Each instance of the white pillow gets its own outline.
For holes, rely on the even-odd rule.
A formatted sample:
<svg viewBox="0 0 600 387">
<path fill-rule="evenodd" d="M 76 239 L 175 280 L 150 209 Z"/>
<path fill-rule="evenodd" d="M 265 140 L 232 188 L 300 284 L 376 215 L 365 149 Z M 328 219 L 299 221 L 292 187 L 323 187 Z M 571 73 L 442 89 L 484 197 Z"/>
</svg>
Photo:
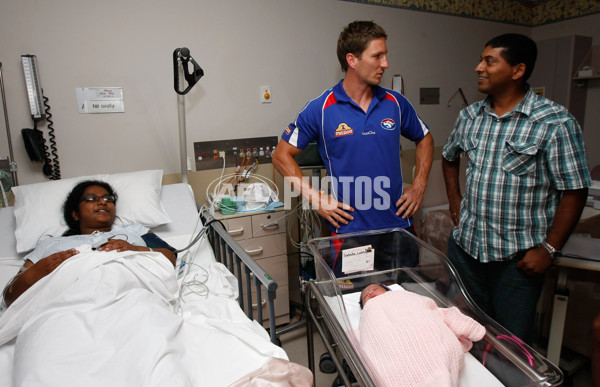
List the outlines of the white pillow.
<svg viewBox="0 0 600 387">
<path fill-rule="evenodd" d="M 109 183 L 118 195 L 116 210 L 117 219 L 116 223 L 120 224 L 139 223 L 150 228 L 171 222 L 160 200 L 162 178 L 163 170 L 149 170 L 118 174 L 103 174 L 79 177 L 13 187 L 12 190 L 15 196 L 14 212 L 16 223 L 15 235 L 17 252 L 21 253 L 31 250 L 35 247 L 39 239 L 45 236 L 60 236 L 68 229 L 62 214 L 62 207 L 69 192 L 80 182 L 86 180 L 99 180 Z"/>
</svg>

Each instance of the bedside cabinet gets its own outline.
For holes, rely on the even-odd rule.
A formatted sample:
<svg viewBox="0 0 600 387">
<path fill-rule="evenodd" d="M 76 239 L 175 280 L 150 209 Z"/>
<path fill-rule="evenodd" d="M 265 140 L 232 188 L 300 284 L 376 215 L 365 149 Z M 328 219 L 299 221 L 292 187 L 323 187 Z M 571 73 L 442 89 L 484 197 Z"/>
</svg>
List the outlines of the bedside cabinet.
<svg viewBox="0 0 600 387">
<path fill-rule="evenodd" d="M 289 322 L 289 301 L 288 268 L 286 238 L 286 228 L 285 211 L 283 209 L 270 212 L 243 213 L 232 215 L 218 215 L 217 217 L 224 225 L 228 232 L 240 245 L 278 284 L 274 305 L 276 325 L 284 324 Z M 256 300 L 256 296 L 253 291 L 253 313 L 256 317 L 256 310 L 259 306 L 263 308 L 263 317 L 266 321 L 264 326 L 268 326 L 268 315 L 265 294 L 262 300 Z"/>
</svg>

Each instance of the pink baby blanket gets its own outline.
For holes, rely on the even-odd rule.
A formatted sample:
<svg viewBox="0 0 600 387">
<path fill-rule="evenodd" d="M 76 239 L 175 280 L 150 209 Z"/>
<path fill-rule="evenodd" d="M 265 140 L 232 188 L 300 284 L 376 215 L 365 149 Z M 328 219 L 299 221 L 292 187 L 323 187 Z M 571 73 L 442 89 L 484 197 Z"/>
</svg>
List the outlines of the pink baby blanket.
<svg viewBox="0 0 600 387">
<path fill-rule="evenodd" d="M 485 328 L 474 320 L 460 312 L 458 308 L 438 308 L 432 299 L 406 291 L 390 291 L 368 301 L 360 317 L 359 328 L 355 332 L 358 344 L 368 366 L 376 374 L 374 380 L 377 386 L 457 386 L 460 370 L 464 362 L 464 353 L 470 350 L 473 342 L 482 339 L 485 333 Z"/>
</svg>

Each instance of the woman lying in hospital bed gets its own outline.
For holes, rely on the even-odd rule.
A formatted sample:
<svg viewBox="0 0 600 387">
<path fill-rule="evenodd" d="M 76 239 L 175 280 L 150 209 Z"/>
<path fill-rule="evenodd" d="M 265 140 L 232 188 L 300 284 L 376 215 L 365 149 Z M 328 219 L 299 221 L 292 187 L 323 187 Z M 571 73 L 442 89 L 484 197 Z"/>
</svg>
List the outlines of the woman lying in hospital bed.
<svg viewBox="0 0 600 387">
<path fill-rule="evenodd" d="M 460 371 L 464 364 L 464 354 L 472 348 L 472 342 L 481 340 L 485 334 L 485 328 L 474 320 L 460 312 L 457 307 L 439 308 L 432 299 L 407 291 L 393 291 L 385 285 L 374 283 L 364 288 L 360 297 L 360 304 L 362 311 L 358 328 L 355 332 L 356 345 L 360 347 L 370 365 L 376 372 L 376 386 L 457 386 Z"/>
<path fill-rule="evenodd" d="M 9 283 L 3 293 L 5 303 L 9 305 L 31 286 L 53 271 L 64 261 L 80 253 L 79 246 L 88 245 L 94 250 L 103 251 L 158 251 L 175 266 L 176 257 L 175 249 L 151 232 L 148 228 L 136 223 L 123 226 L 115 226 L 117 195 L 114 190 L 108 183 L 96 180 L 88 180 L 77 184 L 69 194 L 63 206 L 64 219 L 69 228 L 62 237 L 47 238 L 40 241 L 33 252 L 27 255 L 22 269 Z"/>
<path fill-rule="evenodd" d="M 183 277 L 178 276 L 182 269 L 175 270 L 173 249 L 141 226 L 124 226 L 124 231 L 111 222 L 112 194 L 109 189 L 87 188 L 77 201 L 77 211 L 66 211 L 80 222 L 74 236 L 54 238 L 40 244 L 40 250 L 14 282 L 12 288 L 27 273 L 33 273 L 34 283 L 13 298 L 12 304 L 0 312 L 0 385 L 25 386 L 34 385 L 63 386 L 133 386 L 248 385 L 250 378 L 267 380 L 284 375 L 302 385 L 311 384 L 312 376 L 304 367 L 288 362 L 284 351 L 270 342 L 263 327 L 247 318 L 237 303 L 237 283 L 235 277 L 222 265 L 215 261 L 207 241 L 202 239 L 189 256 Z M 159 205 L 145 206 L 143 185 L 129 181 L 133 174 L 106 175 L 119 185 L 121 207 L 116 212 L 121 221 L 134 217 L 121 203 L 133 203 L 139 212 L 134 216 L 149 223 L 148 208 L 158 209 Z M 31 240 L 19 240 L 18 236 L 33 236 L 32 230 L 40 221 L 40 214 L 27 233 L 19 234 L 19 212 L 25 207 L 50 208 L 48 197 L 55 194 L 57 184 L 67 185 L 63 182 L 40 183 L 53 186 L 45 191 L 45 203 L 36 200 L 33 204 L 24 198 L 14 211 L 17 227 L 5 232 L 15 231 L 17 251 L 24 251 Z M 187 205 L 185 213 L 195 216 L 193 196 L 190 190 L 185 198 L 178 196 L 180 202 L 192 202 L 191 212 Z M 150 176 L 159 196 L 161 174 L 143 172 L 143 177 Z M 53 240 L 76 240 L 75 246 L 54 245 Z M 26 190 L 37 198 L 43 187 Z M 196 283 L 197 289 L 181 292 L 189 284 Z M 36 234 L 62 235 L 64 231 L 53 231 Z M 51 250 L 43 254 L 42 244 Z M 63 200 L 69 190 L 62 190 Z M 197 290 L 202 286 L 207 290 L 203 293 Z M 152 222 L 159 221 L 153 213 Z M 101 220 L 97 225 L 87 222 Z M 37 266 L 43 269 L 30 271 Z"/>
</svg>

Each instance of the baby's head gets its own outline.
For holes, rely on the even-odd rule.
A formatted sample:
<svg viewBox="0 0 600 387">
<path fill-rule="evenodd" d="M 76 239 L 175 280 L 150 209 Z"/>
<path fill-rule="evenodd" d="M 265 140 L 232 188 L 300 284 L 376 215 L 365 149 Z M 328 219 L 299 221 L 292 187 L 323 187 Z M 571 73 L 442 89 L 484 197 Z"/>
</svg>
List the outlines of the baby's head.
<svg viewBox="0 0 600 387">
<path fill-rule="evenodd" d="M 384 293 L 391 290 L 389 287 L 380 283 L 372 283 L 363 289 L 361 293 L 359 302 L 361 309 L 362 309 L 368 300 Z"/>
</svg>

